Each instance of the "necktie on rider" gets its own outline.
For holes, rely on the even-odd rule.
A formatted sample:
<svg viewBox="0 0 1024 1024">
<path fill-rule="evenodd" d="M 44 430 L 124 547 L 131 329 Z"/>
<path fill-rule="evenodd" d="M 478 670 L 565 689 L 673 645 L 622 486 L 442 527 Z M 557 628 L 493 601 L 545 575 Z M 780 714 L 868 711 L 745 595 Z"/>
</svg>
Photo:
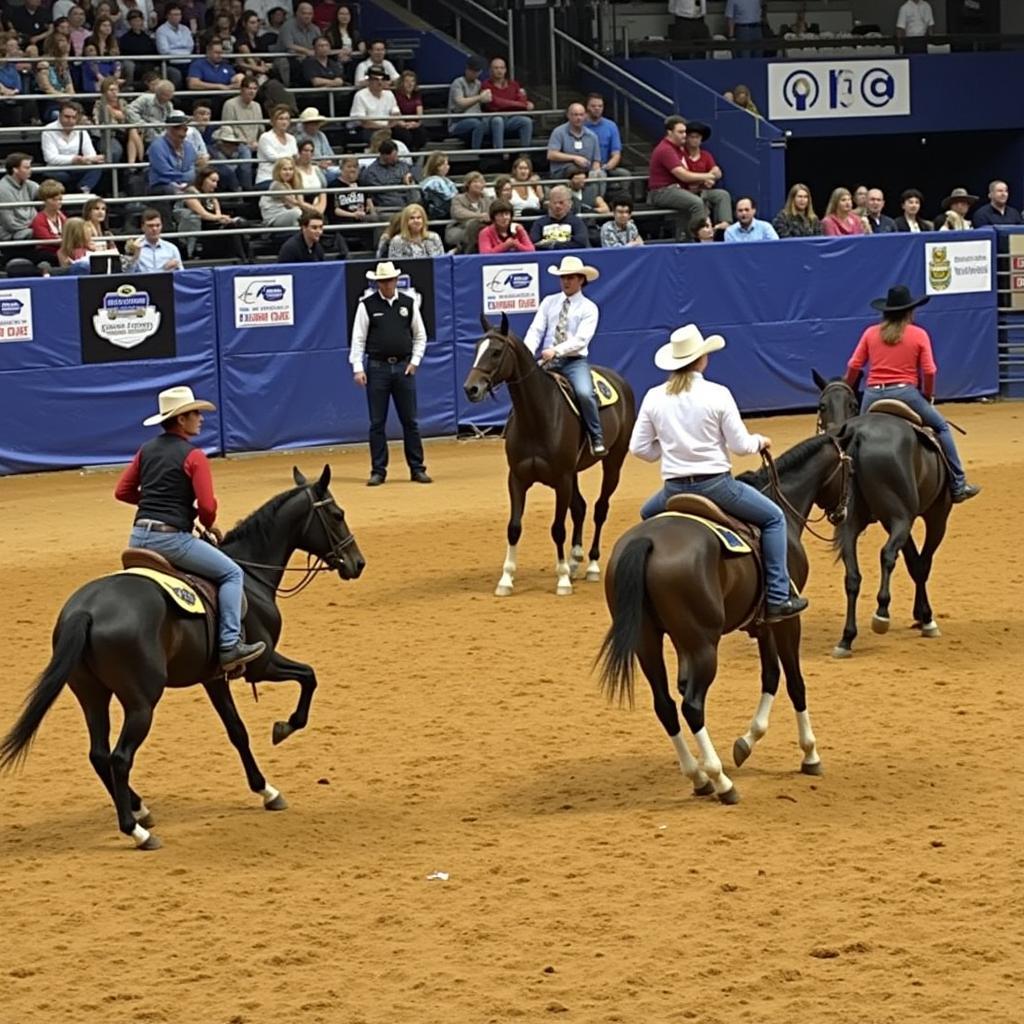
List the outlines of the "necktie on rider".
<svg viewBox="0 0 1024 1024">
<path fill-rule="evenodd" d="M 566 341 L 568 320 L 570 309 L 570 299 L 566 297 L 560 310 L 555 332 L 555 341 L 557 345 Z"/>
</svg>

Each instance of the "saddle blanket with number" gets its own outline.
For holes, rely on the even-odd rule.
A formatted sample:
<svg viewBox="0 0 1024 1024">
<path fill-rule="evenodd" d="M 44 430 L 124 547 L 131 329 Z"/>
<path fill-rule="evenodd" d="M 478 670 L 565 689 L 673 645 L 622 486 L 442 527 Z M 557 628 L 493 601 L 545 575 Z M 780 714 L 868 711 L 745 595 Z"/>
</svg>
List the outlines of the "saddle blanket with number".
<svg viewBox="0 0 1024 1024">
<path fill-rule="evenodd" d="M 206 607 L 200 594 L 193 588 L 187 585 L 183 580 L 155 570 L 141 567 L 133 567 L 118 573 L 146 577 L 159 585 L 174 602 L 179 609 L 187 614 L 198 615 L 205 615 L 207 611 Z"/>
<path fill-rule="evenodd" d="M 752 550 L 745 540 L 732 530 L 724 526 L 697 515 L 669 510 L 660 514 L 660 516 L 669 516 L 686 518 L 699 523 L 707 528 L 718 538 L 727 553 L 739 555 L 751 554 Z"/>
<path fill-rule="evenodd" d="M 620 397 L 618 390 L 604 375 L 600 370 L 591 367 L 590 371 L 599 409 L 613 405 L 619 401 Z M 562 375 L 555 371 L 554 375 L 564 397 L 576 415 L 580 414 L 576 403 L 575 396 L 571 383 Z"/>
</svg>

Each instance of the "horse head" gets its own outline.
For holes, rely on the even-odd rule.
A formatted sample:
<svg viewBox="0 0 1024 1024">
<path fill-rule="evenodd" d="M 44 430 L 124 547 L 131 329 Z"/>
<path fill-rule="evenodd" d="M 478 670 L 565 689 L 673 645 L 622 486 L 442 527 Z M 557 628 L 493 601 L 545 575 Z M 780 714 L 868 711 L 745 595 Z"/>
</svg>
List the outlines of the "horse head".
<svg viewBox="0 0 1024 1024">
<path fill-rule="evenodd" d="M 507 315 L 503 313 L 499 327 L 494 327 L 483 314 L 480 319 L 484 334 L 477 346 L 473 365 L 467 375 L 463 385 L 465 394 L 470 402 L 479 402 L 501 382 L 512 380 L 515 376 L 515 362 L 512 337 L 509 332 L 509 323 Z"/>
<path fill-rule="evenodd" d="M 859 401 L 855 390 L 840 377 L 827 380 L 814 369 L 811 376 L 819 390 L 818 416 L 817 427 L 818 433 L 835 433 L 842 424 L 859 414 Z"/>
<path fill-rule="evenodd" d="M 330 569 L 337 571 L 342 580 L 359 578 L 365 566 L 365 561 L 346 522 L 344 511 L 337 503 L 329 489 L 331 474 L 330 466 L 325 464 L 321 477 L 311 484 L 297 467 L 293 467 L 293 478 L 309 501 L 309 507 L 299 534 L 297 545 L 300 549 L 325 562 Z"/>
</svg>

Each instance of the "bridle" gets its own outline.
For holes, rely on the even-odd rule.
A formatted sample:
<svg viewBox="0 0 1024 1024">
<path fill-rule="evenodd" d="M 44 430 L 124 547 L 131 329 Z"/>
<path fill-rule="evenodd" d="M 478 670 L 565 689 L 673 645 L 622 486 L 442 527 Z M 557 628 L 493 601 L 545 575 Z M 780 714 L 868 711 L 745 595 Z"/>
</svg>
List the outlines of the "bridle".
<svg viewBox="0 0 1024 1024">
<path fill-rule="evenodd" d="M 835 449 L 839 460 L 836 466 L 821 485 L 822 490 L 840 473 L 840 497 L 838 502 L 831 510 L 824 510 L 820 516 L 813 518 L 803 516 L 789 501 L 783 494 L 775 460 L 766 449 L 761 453 L 770 482 L 765 489 L 770 488 L 773 498 L 789 513 L 814 537 L 827 543 L 831 543 L 833 539 L 821 535 L 812 528 L 811 524 L 821 522 L 824 518 L 832 525 L 837 526 L 844 521 L 847 515 L 850 496 L 850 485 L 853 473 L 852 458 L 841 446 L 835 436 L 827 435 Z"/>
<path fill-rule="evenodd" d="M 840 390 L 848 394 L 852 400 L 852 404 L 856 406 L 857 402 L 855 390 L 844 380 L 835 380 L 828 383 L 822 391 L 819 400 L 819 406 L 816 427 L 816 433 L 819 434 L 827 433 L 826 428 L 823 418 L 822 405 L 827 394 L 831 391 L 836 391 Z"/>
<path fill-rule="evenodd" d="M 529 369 L 519 377 L 502 380 L 495 384 L 493 380 L 494 376 L 502 373 L 506 357 L 512 356 L 512 341 L 511 337 L 492 330 L 484 337 L 498 342 L 501 347 L 501 355 L 497 366 L 490 372 L 480 371 L 486 382 L 488 393 L 494 396 L 503 384 L 508 385 L 520 384 L 535 372 L 539 371 L 539 367 L 535 361 L 531 360 Z M 514 355 L 513 357 L 513 370 L 514 368 Z"/>
</svg>

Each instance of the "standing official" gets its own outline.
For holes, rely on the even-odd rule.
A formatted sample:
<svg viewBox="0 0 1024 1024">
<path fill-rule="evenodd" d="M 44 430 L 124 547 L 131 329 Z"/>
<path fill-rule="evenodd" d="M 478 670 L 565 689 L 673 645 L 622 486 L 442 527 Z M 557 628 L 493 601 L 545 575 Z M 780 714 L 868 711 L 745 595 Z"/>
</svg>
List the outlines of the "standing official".
<svg viewBox="0 0 1024 1024">
<path fill-rule="evenodd" d="M 417 421 L 415 375 L 425 353 L 426 331 L 419 309 L 411 297 L 397 293 L 400 270 L 388 261 L 378 263 L 375 270 L 367 272 L 366 279 L 377 282 L 377 292 L 359 301 L 352 331 L 350 359 L 355 383 L 366 388 L 370 420 L 369 440 L 371 457 L 371 474 L 366 485 L 379 486 L 385 482 L 388 463 L 386 428 L 389 399 L 393 399 L 403 430 L 404 450 L 412 481 L 425 484 L 433 482 L 425 470 L 423 448 Z"/>
</svg>

